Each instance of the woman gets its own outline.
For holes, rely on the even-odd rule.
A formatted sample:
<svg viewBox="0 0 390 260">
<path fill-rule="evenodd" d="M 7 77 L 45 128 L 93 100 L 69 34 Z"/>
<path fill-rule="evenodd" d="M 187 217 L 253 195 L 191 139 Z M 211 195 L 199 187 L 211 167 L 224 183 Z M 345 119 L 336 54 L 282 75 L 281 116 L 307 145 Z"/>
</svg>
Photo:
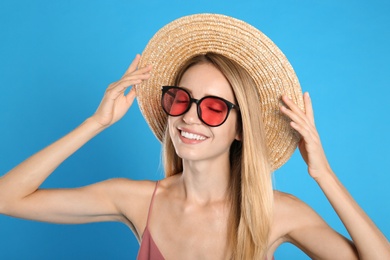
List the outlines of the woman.
<svg viewBox="0 0 390 260">
<path fill-rule="evenodd" d="M 196 15 L 175 21 L 156 35 L 147 46 L 142 57 L 138 55 L 120 80 L 110 85 L 97 111 L 75 130 L 14 168 L 0 179 L 0 213 L 28 219 L 59 223 L 81 223 L 103 221 L 120 221 L 128 225 L 141 242 L 139 259 L 271 259 L 276 248 L 282 243 L 288 241 L 298 246 L 312 258 L 327 259 L 390 259 L 390 246 L 386 239 L 350 196 L 337 179 L 326 160 L 316 129 L 309 94 L 300 97 L 291 68 L 271 42 L 265 46 L 275 48 L 259 59 L 266 67 L 250 60 L 254 55 L 245 56 L 253 48 L 237 48 L 235 41 L 242 28 L 226 32 L 226 28 L 239 27 L 243 23 L 231 18 L 215 15 Z M 146 181 L 141 182 L 124 179 L 112 179 L 81 188 L 48 190 L 38 189 L 43 181 L 68 157 L 94 136 L 119 120 L 131 106 L 138 94 L 141 109 L 157 137 L 163 140 L 166 178 L 157 183 Z M 287 160 L 299 138 L 295 131 L 302 136 L 299 146 L 302 155 L 308 166 L 309 174 L 316 180 L 345 225 L 353 241 L 348 240 L 333 230 L 307 205 L 290 195 L 272 191 L 271 172 Z M 282 98 L 284 105 L 279 102 L 280 92 L 272 82 L 285 87 L 286 93 Z M 173 48 L 172 40 L 192 47 Z M 199 36 L 193 33 L 203 27 L 193 26 L 196 21 L 204 27 Z M 157 91 L 154 81 L 168 85 Z M 124 91 L 132 85 L 137 85 L 137 94 L 134 87 L 126 96 Z M 161 99 L 162 109 L 156 109 L 156 98 Z M 172 56 L 169 50 L 176 54 L 185 49 L 188 53 Z M 263 94 L 270 89 L 271 98 L 267 99 Z M 182 41 L 190 37 L 182 32 L 191 33 L 191 41 Z M 253 28 L 245 27 L 247 32 L 255 32 Z M 207 43 L 199 44 L 206 35 Z M 224 36 L 222 41 L 212 37 Z M 269 122 L 280 122 L 280 126 Z M 265 42 L 264 36 L 257 36 Z"/>
</svg>

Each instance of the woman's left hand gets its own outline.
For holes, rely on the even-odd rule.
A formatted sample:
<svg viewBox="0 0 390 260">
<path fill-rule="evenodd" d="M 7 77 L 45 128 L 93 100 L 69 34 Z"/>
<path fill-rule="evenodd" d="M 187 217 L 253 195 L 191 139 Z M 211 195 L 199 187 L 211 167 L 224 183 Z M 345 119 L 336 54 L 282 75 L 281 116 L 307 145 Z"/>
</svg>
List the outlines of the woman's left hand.
<svg viewBox="0 0 390 260">
<path fill-rule="evenodd" d="M 324 174 L 331 171 L 331 169 L 324 152 L 319 135 L 315 126 L 313 110 L 309 93 L 305 92 L 303 96 L 305 112 L 300 109 L 294 102 L 285 95 L 281 98 L 288 107 L 281 106 L 281 112 L 288 116 L 292 120 L 290 124 L 292 128 L 299 132 L 302 137 L 298 145 L 301 154 L 308 167 L 309 174 L 316 180 Z"/>
</svg>

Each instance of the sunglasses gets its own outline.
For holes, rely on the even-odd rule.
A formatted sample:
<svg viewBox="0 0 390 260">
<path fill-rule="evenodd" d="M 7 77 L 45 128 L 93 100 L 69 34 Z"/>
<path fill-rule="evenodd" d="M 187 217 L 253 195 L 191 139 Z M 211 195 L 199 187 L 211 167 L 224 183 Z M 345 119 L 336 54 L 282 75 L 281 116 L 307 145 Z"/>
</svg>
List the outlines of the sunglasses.
<svg viewBox="0 0 390 260">
<path fill-rule="evenodd" d="M 162 95 L 161 102 L 163 110 L 169 115 L 174 117 L 182 115 L 186 113 L 191 107 L 192 103 L 195 103 L 197 106 L 197 113 L 200 120 L 205 124 L 212 127 L 216 127 L 222 125 L 226 120 L 228 116 L 231 109 L 236 109 L 239 111 L 238 105 L 236 105 L 222 98 L 214 96 L 206 96 L 200 99 L 195 99 L 191 97 L 190 93 L 186 90 L 180 87 L 174 86 L 162 86 Z"/>
</svg>

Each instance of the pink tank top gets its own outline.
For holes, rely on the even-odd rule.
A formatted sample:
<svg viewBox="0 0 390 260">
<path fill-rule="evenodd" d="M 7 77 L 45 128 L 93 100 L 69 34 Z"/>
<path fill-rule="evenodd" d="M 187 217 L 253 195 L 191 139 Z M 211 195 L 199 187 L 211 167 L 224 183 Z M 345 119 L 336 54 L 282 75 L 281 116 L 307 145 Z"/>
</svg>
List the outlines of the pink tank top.
<svg viewBox="0 0 390 260">
<path fill-rule="evenodd" d="M 151 200 L 148 214 L 146 226 L 143 234 L 142 237 L 140 248 L 138 255 L 137 260 L 164 260 L 164 258 L 161 253 L 154 241 L 151 235 L 148 227 L 149 225 L 149 221 L 151 213 L 153 206 L 154 197 L 158 186 L 158 182 L 157 180 L 156 184 Z"/>
<path fill-rule="evenodd" d="M 149 225 L 149 221 L 153 206 L 154 197 L 157 189 L 158 185 L 159 182 L 157 180 L 156 184 L 151 200 L 149 208 L 146 226 L 142 237 L 140 248 L 137 258 L 137 260 L 164 260 L 164 258 L 161 253 L 154 241 L 151 235 L 148 227 Z M 274 260 L 274 258 L 271 259 Z"/>
</svg>

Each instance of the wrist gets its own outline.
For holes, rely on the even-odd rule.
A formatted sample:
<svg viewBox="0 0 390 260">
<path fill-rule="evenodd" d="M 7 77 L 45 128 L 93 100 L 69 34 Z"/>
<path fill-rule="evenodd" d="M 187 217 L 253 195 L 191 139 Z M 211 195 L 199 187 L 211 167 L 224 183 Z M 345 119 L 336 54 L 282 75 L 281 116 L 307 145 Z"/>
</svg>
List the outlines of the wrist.
<svg viewBox="0 0 390 260">
<path fill-rule="evenodd" d="M 102 131 L 108 127 L 107 125 L 103 125 L 99 122 L 92 116 L 88 118 L 81 124 L 87 126 L 92 130 L 96 131 L 98 133 Z"/>
<path fill-rule="evenodd" d="M 337 178 L 335 174 L 332 170 L 333 169 L 328 168 L 325 170 L 320 174 L 313 178 L 317 183 L 320 187 L 321 186 L 333 183 L 335 182 Z"/>
</svg>

